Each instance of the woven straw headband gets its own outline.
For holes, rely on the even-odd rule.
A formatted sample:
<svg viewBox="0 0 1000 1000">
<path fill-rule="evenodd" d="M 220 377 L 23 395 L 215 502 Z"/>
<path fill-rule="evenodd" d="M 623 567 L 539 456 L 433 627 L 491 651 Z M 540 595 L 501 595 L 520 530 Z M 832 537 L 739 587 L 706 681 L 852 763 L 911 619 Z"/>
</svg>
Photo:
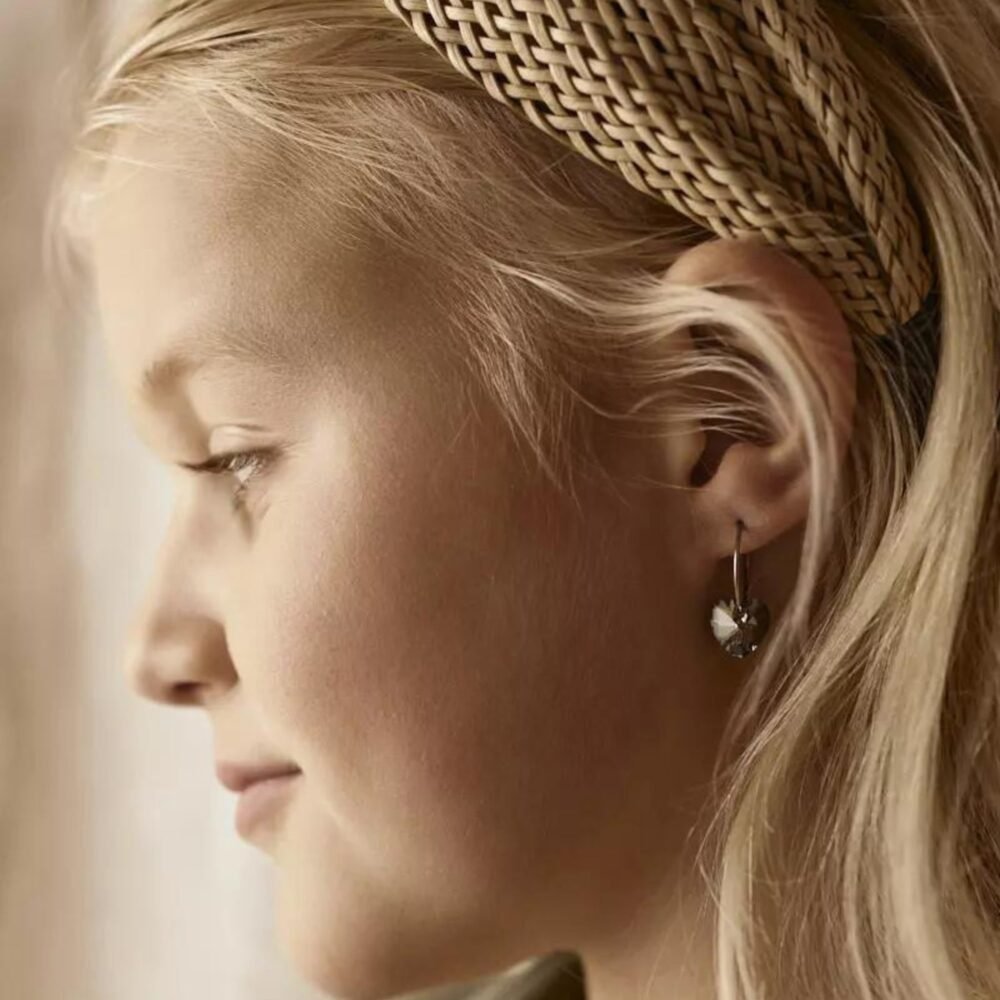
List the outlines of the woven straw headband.
<svg viewBox="0 0 1000 1000">
<path fill-rule="evenodd" d="M 725 238 L 763 236 L 769 243 L 798 254 L 830 291 L 846 315 L 875 336 L 937 320 L 938 292 L 934 268 L 902 174 L 858 73 L 848 60 L 830 24 L 812 0 L 384 0 L 387 7 L 459 71 L 482 85 L 492 97 L 519 111 L 540 129 L 605 167 L 620 171 L 629 183 Z"/>
</svg>

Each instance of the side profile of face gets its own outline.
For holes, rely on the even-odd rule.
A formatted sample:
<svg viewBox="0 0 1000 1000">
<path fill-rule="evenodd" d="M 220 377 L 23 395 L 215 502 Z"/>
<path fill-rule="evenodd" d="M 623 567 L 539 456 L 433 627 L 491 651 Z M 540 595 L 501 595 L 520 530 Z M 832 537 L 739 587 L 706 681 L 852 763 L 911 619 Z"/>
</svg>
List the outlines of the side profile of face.
<svg viewBox="0 0 1000 1000">
<path fill-rule="evenodd" d="M 311 192 L 256 181 L 249 163 L 216 140 L 134 130 L 120 135 L 96 218 L 93 249 L 98 303 L 108 355 L 138 433 L 160 459 L 174 467 L 177 503 L 128 645 L 127 671 L 140 694 L 207 712 L 219 761 L 291 763 L 301 769 L 282 803 L 247 835 L 274 859 L 280 945 L 304 976 L 339 997 L 373 998 L 488 974 L 533 955 L 612 940 L 671 874 L 702 797 L 740 669 L 717 648 L 707 626 L 711 599 L 729 595 L 730 562 L 695 548 L 684 490 L 699 439 L 608 445 L 618 489 L 586 480 L 577 506 L 552 485 L 517 446 L 495 406 L 463 373 L 425 288 L 436 276 L 375 237 L 351 244 L 336 237 L 349 228 L 333 200 L 319 212 L 300 211 Z M 219 475 L 179 468 L 234 451 L 258 455 Z M 172 169 L 190 145 L 219 166 L 205 173 Z"/>
</svg>

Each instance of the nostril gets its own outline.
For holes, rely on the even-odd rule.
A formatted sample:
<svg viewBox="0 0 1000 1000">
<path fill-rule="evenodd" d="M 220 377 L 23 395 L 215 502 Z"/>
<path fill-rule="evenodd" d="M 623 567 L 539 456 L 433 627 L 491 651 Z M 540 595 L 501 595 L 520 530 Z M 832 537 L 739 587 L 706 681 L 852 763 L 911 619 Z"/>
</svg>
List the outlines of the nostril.
<svg viewBox="0 0 1000 1000">
<path fill-rule="evenodd" d="M 200 682 L 179 682 L 171 685 L 170 696 L 170 700 L 174 703 L 180 705 L 195 705 L 200 704 L 202 700 L 200 690 L 203 686 Z"/>
</svg>

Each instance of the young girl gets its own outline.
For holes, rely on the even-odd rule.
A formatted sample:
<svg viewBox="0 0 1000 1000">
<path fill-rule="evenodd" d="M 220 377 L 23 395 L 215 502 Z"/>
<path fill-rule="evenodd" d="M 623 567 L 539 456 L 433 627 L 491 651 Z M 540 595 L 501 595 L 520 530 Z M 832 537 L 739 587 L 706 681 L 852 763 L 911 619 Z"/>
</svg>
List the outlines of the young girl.
<svg viewBox="0 0 1000 1000">
<path fill-rule="evenodd" d="M 57 207 L 63 244 L 88 265 L 107 350 L 139 435 L 176 474 L 177 508 L 127 647 L 128 672 L 141 695 L 209 713 L 220 781 L 240 794 L 238 832 L 274 858 L 281 948 L 303 976 L 334 996 L 366 1000 L 446 986 L 480 996 L 673 1000 L 979 1000 L 1000 997 L 1000 517 L 997 415 L 1000 377 L 1000 8 L 991 0 L 706 0 L 282 0 L 163 0 L 142 13 L 95 83 Z"/>
</svg>

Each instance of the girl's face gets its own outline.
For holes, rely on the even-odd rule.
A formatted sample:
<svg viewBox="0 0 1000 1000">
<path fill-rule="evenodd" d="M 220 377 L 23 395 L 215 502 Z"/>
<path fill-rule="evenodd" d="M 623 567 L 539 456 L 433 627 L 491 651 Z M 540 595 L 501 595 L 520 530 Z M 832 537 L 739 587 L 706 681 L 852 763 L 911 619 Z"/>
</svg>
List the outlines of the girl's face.
<svg viewBox="0 0 1000 1000">
<path fill-rule="evenodd" d="M 517 448 L 493 404 L 463 376 L 426 289 L 436 274 L 375 239 L 345 246 L 346 210 L 302 187 L 257 184 L 243 160 L 221 147 L 211 151 L 217 170 L 201 175 L 162 169 L 191 139 L 122 135 L 98 214 L 94 246 L 98 301 L 109 355 L 139 435 L 162 460 L 174 466 L 236 451 L 259 456 L 221 476 L 176 469 L 176 507 L 128 646 L 128 670 L 139 692 L 169 703 L 201 706 L 210 718 L 219 762 L 288 762 L 302 769 L 281 806 L 246 834 L 276 862 L 279 943 L 305 976 L 337 996 L 377 997 L 486 974 L 550 949 L 583 949 L 614 934 L 670 871 L 701 799 L 737 673 L 723 663 L 708 628 L 711 561 L 690 558 L 691 526 L 681 485 L 696 454 L 680 434 L 654 445 L 604 442 L 619 488 L 582 484 L 579 508 L 558 492 Z"/>
</svg>

